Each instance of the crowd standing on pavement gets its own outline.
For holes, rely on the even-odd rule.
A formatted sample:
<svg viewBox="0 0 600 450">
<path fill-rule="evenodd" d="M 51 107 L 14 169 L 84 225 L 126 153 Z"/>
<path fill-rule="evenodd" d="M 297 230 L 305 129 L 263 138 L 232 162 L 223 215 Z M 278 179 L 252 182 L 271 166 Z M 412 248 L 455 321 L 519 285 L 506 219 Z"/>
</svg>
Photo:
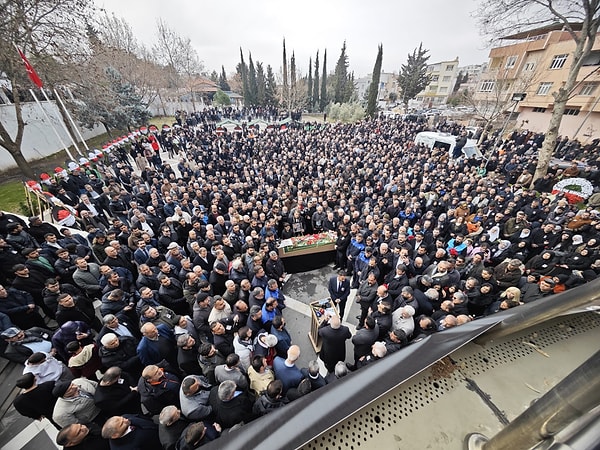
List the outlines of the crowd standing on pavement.
<svg viewBox="0 0 600 450">
<path fill-rule="evenodd" d="M 40 177 L 44 189 L 77 212 L 75 226 L 86 232 L 88 237 L 31 217 L 28 222 L 8 213 L 0 213 L 0 322 L 3 356 L 25 366 L 14 405 L 21 414 L 36 419 L 48 418 L 59 430 L 57 444 L 74 449 L 193 449 L 398 350 L 423 337 L 578 286 L 596 278 L 600 272 L 600 203 L 597 141 L 585 146 L 567 139 L 559 140 L 555 155 L 587 162 L 585 168 L 552 166 L 546 176 L 532 183 L 537 153 L 544 135 L 518 131 L 496 144 L 496 136 L 483 136 L 480 141 L 487 156 L 483 161 L 414 144 L 415 135 L 429 126 L 423 120 L 379 118 L 351 124 L 296 124 L 285 129 L 245 127 L 233 132 L 216 131 L 216 122 L 223 117 L 246 120 L 278 117 L 277 109 L 229 109 L 177 115 L 177 124 L 108 148 L 101 160 Z M 326 231 L 337 232 L 335 274 L 327 284 L 331 298 L 338 306 L 340 315 L 325 316 L 319 332 L 323 342 L 320 357 L 329 373 L 323 378 L 316 360 L 304 368 L 296 366 L 301 350 L 286 331 L 284 284 L 287 273 L 277 251 L 279 239 Z M 597 188 L 585 204 L 571 205 L 565 196 L 552 194 L 554 183 L 567 177 L 583 177 Z M 350 298 L 361 306 L 354 337 L 344 316 Z M 457 124 L 440 123 L 438 130 L 464 136 L 465 130 Z M 346 340 L 352 339 L 354 355 L 346 365 Z"/>
</svg>

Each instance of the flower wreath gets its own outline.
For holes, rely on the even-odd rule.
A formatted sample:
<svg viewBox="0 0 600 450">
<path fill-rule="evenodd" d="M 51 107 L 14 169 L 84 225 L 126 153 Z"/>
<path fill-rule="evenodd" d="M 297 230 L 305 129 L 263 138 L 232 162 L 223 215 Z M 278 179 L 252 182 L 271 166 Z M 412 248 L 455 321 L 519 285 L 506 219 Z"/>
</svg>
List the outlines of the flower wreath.
<svg viewBox="0 0 600 450">
<path fill-rule="evenodd" d="M 560 181 L 553 186 L 552 194 L 562 193 L 566 197 L 570 204 L 574 204 L 579 203 L 591 196 L 593 192 L 593 185 L 587 180 L 583 178 L 567 178 Z"/>
</svg>

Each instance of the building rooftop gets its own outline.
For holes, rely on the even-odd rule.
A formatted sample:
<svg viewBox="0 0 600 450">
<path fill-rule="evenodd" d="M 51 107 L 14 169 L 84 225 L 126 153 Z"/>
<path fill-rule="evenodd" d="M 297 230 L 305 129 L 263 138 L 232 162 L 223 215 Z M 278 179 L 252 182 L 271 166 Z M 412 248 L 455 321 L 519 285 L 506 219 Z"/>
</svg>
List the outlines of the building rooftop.
<svg viewBox="0 0 600 450">
<path fill-rule="evenodd" d="M 556 31 L 564 29 L 564 24 L 561 22 L 557 22 L 545 26 L 528 30 L 523 31 L 510 35 L 501 37 L 501 39 L 506 40 L 516 40 L 525 39 L 533 37 L 542 35 L 552 31 Z M 580 31 L 582 28 L 582 23 L 570 23 L 571 28 L 575 31 Z"/>
</svg>

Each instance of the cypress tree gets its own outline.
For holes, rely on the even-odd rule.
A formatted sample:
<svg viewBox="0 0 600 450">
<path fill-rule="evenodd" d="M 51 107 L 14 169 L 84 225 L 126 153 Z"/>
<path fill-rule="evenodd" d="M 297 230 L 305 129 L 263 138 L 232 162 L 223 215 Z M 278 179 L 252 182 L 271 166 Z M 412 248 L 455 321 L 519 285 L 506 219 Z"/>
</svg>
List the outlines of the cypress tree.
<svg viewBox="0 0 600 450">
<path fill-rule="evenodd" d="M 296 98 L 297 94 L 296 89 L 296 70 L 295 55 L 293 51 L 290 62 L 290 92 L 288 109 L 295 109 L 296 105 Z"/>
<path fill-rule="evenodd" d="M 219 79 L 219 85 L 222 91 L 230 91 L 231 89 L 228 83 L 225 71 L 224 66 L 222 66 L 222 70 Z"/>
<path fill-rule="evenodd" d="M 368 99 L 367 107 L 366 112 L 367 115 L 373 117 L 376 111 L 380 78 L 381 72 L 383 52 L 382 44 L 380 44 L 378 48 L 378 52 L 375 64 L 372 75 L 372 80 L 369 88 Z"/>
<path fill-rule="evenodd" d="M 321 82 L 320 105 L 320 111 L 324 111 L 327 104 L 327 74 L 326 69 L 327 55 L 325 49 L 324 53 L 323 62 L 322 77 Z"/>
<path fill-rule="evenodd" d="M 257 61 L 256 66 L 256 81 L 257 85 L 256 100 L 257 105 L 263 106 L 266 105 L 266 80 L 264 71 L 262 63 Z"/>
<path fill-rule="evenodd" d="M 257 84 L 257 80 L 255 67 L 253 63 L 252 57 L 250 52 L 249 57 L 248 83 L 249 96 L 248 94 L 249 105 L 257 105 L 257 93 L 258 89 Z"/>
<path fill-rule="evenodd" d="M 314 78 L 312 98 L 313 102 L 311 105 L 311 109 L 318 110 L 320 105 L 319 100 L 319 91 L 320 87 L 319 80 L 319 52 L 317 51 L 315 62 L 314 73 Z"/>
<path fill-rule="evenodd" d="M 289 102 L 288 76 L 287 57 L 286 53 L 285 38 L 283 40 L 283 90 L 282 97 L 284 106 L 287 106 L 288 100 Z"/>
<path fill-rule="evenodd" d="M 250 105 L 248 79 L 248 70 L 244 60 L 242 48 L 240 46 L 240 56 L 241 60 L 239 65 L 238 70 L 242 79 L 242 88 L 245 105 Z"/>
<path fill-rule="evenodd" d="M 348 76 L 347 72 L 348 66 L 348 58 L 346 54 L 346 42 L 344 41 L 338 61 L 337 61 L 334 73 L 334 92 L 333 101 L 336 103 L 343 103 L 347 102 L 347 88 Z"/>
<path fill-rule="evenodd" d="M 312 108 L 313 79 L 312 76 L 312 57 L 309 57 L 309 67 L 307 85 L 307 99 L 308 109 L 311 110 Z"/>
<path fill-rule="evenodd" d="M 271 106 L 277 107 L 279 102 L 277 96 L 277 87 L 275 77 L 271 66 L 269 64 L 267 67 L 266 79 L 265 96 L 265 104 Z"/>
</svg>

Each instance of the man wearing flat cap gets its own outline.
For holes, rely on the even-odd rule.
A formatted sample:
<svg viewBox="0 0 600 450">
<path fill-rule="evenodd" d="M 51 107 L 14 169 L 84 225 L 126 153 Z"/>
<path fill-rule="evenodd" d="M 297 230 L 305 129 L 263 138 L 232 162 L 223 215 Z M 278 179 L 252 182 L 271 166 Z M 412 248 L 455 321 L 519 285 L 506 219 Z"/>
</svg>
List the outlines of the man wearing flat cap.
<svg viewBox="0 0 600 450">
<path fill-rule="evenodd" d="M 40 327 L 34 327 L 27 330 L 23 330 L 18 327 L 11 327 L 1 333 L 0 337 L 8 343 L 4 356 L 9 360 L 23 364 L 33 353 L 40 352 L 49 353 L 52 348 L 51 338 L 54 332 Z"/>
</svg>

